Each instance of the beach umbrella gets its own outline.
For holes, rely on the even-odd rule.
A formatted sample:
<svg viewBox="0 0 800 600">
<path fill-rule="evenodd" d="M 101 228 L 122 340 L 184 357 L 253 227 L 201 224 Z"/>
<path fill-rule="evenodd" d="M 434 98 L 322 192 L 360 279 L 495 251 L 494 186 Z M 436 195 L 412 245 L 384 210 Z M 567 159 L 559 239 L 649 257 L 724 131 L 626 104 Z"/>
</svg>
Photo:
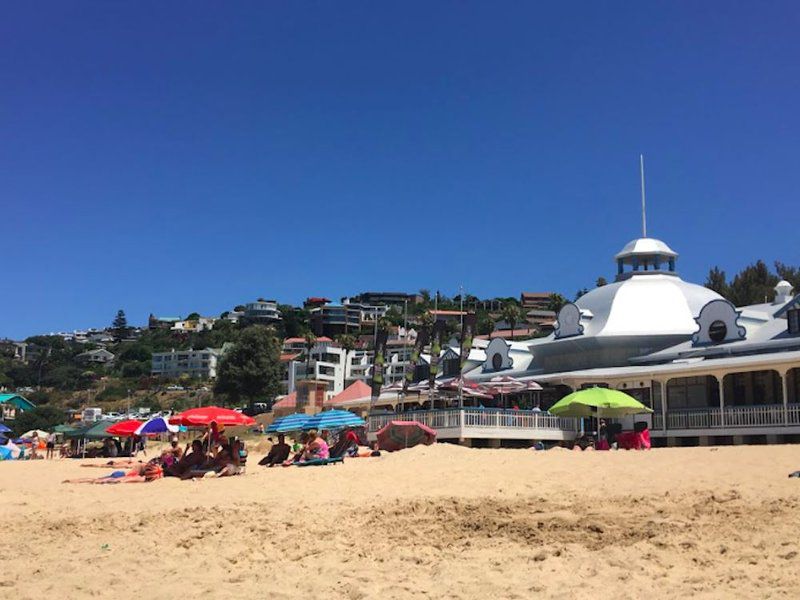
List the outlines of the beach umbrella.
<svg viewBox="0 0 800 600">
<path fill-rule="evenodd" d="M 135 431 L 135 435 L 152 435 L 164 433 L 177 433 L 179 430 L 179 425 L 170 424 L 164 417 L 155 417 L 141 424 Z"/>
<path fill-rule="evenodd" d="M 214 406 L 208 406 L 199 408 L 189 409 L 170 418 L 169 423 L 173 425 L 181 425 L 189 427 L 208 427 L 212 422 L 216 422 L 220 426 L 249 426 L 255 424 L 255 420 L 253 418 L 233 410 L 223 408 Z"/>
<path fill-rule="evenodd" d="M 308 429 L 326 430 L 337 429 L 347 427 L 355 427 L 365 425 L 365 420 L 348 411 L 340 410 L 329 410 L 310 417 L 302 429 Z"/>
<path fill-rule="evenodd" d="M 136 435 L 136 430 L 142 425 L 142 421 L 132 419 L 134 420 L 127 420 L 118 422 L 110 426 L 106 429 L 107 433 L 115 436 L 128 437 Z"/>
<path fill-rule="evenodd" d="M 46 438 L 49 434 L 49 433 L 42 430 L 29 430 L 21 435 L 20 438 L 32 439 L 35 435 L 42 439 Z"/>
<path fill-rule="evenodd" d="M 430 389 L 429 380 L 424 380 L 419 382 L 409 385 L 407 389 L 408 391 L 417 392 L 427 391 Z"/>
<path fill-rule="evenodd" d="M 19 458 L 21 452 L 20 448 L 13 443 L 9 442 L 6 444 L 0 446 L 0 460 L 10 460 Z"/>
<path fill-rule="evenodd" d="M 643 413 L 652 413 L 653 411 L 629 395 L 618 390 L 600 387 L 593 387 L 571 393 L 560 400 L 550 408 L 549 412 L 555 415 L 569 417 L 592 417 L 596 418 L 609 417 L 619 417 Z"/>
<path fill-rule="evenodd" d="M 436 441 L 437 432 L 423 424 L 416 421 L 391 421 L 377 432 L 377 440 L 381 449 L 389 451 L 394 451 L 409 448 L 420 444 L 431 445 Z"/>
<path fill-rule="evenodd" d="M 495 394 L 506 394 L 524 391 L 529 388 L 527 384 L 513 377 L 507 376 L 495 376 L 490 379 L 487 387 L 494 391 Z"/>
<path fill-rule="evenodd" d="M 12 430 L 6 426 L 4 424 L 0 423 L 0 433 L 10 433 Z"/>
<path fill-rule="evenodd" d="M 404 388 L 404 385 L 402 381 L 398 381 L 388 385 L 383 386 L 381 389 L 381 393 L 392 392 L 402 392 Z"/>
<path fill-rule="evenodd" d="M 301 430 L 303 429 L 310 416 L 302 413 L 294 413 L 277 419 L 267 427 L 267 433 L 282 433 Z"/>
</svg>

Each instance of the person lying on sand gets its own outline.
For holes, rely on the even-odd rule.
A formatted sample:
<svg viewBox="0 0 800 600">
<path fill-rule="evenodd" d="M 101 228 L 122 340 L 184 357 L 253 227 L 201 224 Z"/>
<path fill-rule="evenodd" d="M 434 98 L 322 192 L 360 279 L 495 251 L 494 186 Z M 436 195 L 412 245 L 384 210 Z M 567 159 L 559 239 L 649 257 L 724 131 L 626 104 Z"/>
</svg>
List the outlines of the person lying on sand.
<svg viewBox="0 0 800 600">
<path fill-rule="evenodd" d="M 290 446 L 286 443 L 284 434 L 278 434 L 278 442 L 272 446 L 269 452 L 258 464 L 262 466 L 272 467 L 282 463 L 288 459 L 290 452 Z"/>
<path fill-rule="evenodd" d="M 157 462 L 153 461 L 137 466 L 127 472 L 119 470 L 113 472 L 107 476 L 95 478 L 81 478 L 65 480 L 61 483 L 80 483 L 103 484 L 132 483 L 139 483 L 150 482 L 163 477 L 163 471 L 161 467 Z"/>
<path fill-rule="evenodd" d="M 82 464 L 81 467 L 90 468 L 106 468 L 110 467 L 119 468 L 130 468 L 144 464 L 142 460 L 124 459 L 118 460 L 110 460 L 101 464 Z"/>
</svg>

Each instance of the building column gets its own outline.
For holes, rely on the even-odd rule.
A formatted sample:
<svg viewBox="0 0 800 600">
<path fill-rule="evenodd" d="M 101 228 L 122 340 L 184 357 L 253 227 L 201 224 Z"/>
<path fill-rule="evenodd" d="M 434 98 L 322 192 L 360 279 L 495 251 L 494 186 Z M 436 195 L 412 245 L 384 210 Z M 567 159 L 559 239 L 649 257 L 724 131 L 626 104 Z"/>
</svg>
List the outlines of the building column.
<svg viewBox="0 0 800 600">
<path fill-rule="evenodd" d="M 714 375 L 718 382 L 719 395 L 720 415 L 720 423 L 721 427 L 725 428 L 724 398 L 724 374 L 718 374 Z"/>
<path fill-rule="evenodd" d="M 667 389 L 669 378 L 664 380 L 658 380 L 661 387 L 661 401 L 662 423 L 662 431 L 666 431 L 667 427 L 667 396 L 668 398 Z"/>
<path fill-rule="evenodd" d="M 782 369 L 777 371 L 781 377 L 782 387 L 783 418 L 784 425 L 788 425 L 788 369 Z"/>
</svg>

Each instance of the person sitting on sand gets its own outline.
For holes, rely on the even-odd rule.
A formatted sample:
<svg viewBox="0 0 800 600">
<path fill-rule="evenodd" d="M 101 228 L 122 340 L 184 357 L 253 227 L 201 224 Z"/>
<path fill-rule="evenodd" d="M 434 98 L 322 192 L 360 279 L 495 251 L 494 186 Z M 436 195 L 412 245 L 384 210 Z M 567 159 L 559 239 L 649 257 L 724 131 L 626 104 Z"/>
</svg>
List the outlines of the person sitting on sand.
<svg viewBox="0 0 800 600">
<path fill-rule="evenodd" d="M 258 463 L 262 466 L 272 467 L 282 463 L 288 459 L 290 452 L 290 446 L 285 441 L 285 437 L 282 433 L 278 435 L 278 442 L 271 447 L 268 454 Z"/>
<path fill-rule="evenodd" d="M 187 450 L 176 463 L 165 468 L 165 475 L 176 477 L 180 477 L 187 472 L 194 469 L 200 469 L 206 461 L 206 456 L 203 450 L 203 445 L 201 439 L 195 439 L 191 445 L 191 451 Z"/>
<path fill-rule="evenodd" d="M 325 459 L 329 458 L 329 447 L 323 438 L 318 435 L 317 431 L 312 429 L 308 433 L 308 441 L 301 457 L 301 462 L 312 460 Z"/>
<path fill-rule="evenodd" d="M 216 472 L 216 477 L 221 477 L 237 475 L 241 473 L 241 459 L 240 452 L 242 448 L 242 442 L 236 438 L 230 445 L 226 455 L 222 451 L 219 455 L 224 457 L 224 465 L 220 461 L 221 467 Z"/>
<path fill-rule="evenodd" d="M 183 473 L 180 477 L 182 479 L 192 479 L 204 477 L 210 473 L 218 473 L 234 462 L 231 445 L 228 443 L 228 439 L 223 437 L 218 451 L 216 456 L 206 459 L 204 463 L 197 467 L 192 468 Z"/>
<path fill-rule="evenodd" d="M 81 478 L 65 480 L 61 483 L 80 483 L 103 484 L 130 483 L 137 483 L 150 482 L 163 477 L 164 473 L 160 465 L 154 460 L 149 462 L 135 467 L 127 472 L 119 470 L 113 472 L 107 476 L 95 478 Z"/>
<path fill-rule="evenodd" d="M 211 456 L 216 456 L 219 447 L 225 438 L 221 429 L 216 421 L 212 421 L 202 439 L 204 447 Z"/>
</svg>

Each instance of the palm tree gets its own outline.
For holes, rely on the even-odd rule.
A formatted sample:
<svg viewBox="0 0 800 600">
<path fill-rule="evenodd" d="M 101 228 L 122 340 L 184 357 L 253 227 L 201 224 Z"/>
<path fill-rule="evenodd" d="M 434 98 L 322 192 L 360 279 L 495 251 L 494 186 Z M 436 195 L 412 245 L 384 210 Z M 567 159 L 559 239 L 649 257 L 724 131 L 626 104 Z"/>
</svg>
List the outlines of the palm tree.
<svg viewBox="0 0 800 600">
<path fill-rule="evenodd" d="M 340 346 L 344 351 L 343 383 L 343 387 L 346 387 L 347 367 L 349 355 L 356 347 L 356 339 L 353 335 L 343 334 L 338 336 L 337 340 Z"/>
<path fill-rule="evenodd" d="M 311 352 L 313 348 L 316 343 L 317 339 L 313 332 L 308 331 L 304 337 L 305 341 L 306 357 L 306 375 L 307 377 L 310 370 L 310 366 Z"/>
<path fill-rule="evenodd" d="M 502 313 L 503 318 L 509 325 L 511 329 L 511 339 L 514 339 L 514 326 L 522 320 L 522 312 L 519 306 L 516 303 L 510 302 L 504 306 Z"/>
</svg>

